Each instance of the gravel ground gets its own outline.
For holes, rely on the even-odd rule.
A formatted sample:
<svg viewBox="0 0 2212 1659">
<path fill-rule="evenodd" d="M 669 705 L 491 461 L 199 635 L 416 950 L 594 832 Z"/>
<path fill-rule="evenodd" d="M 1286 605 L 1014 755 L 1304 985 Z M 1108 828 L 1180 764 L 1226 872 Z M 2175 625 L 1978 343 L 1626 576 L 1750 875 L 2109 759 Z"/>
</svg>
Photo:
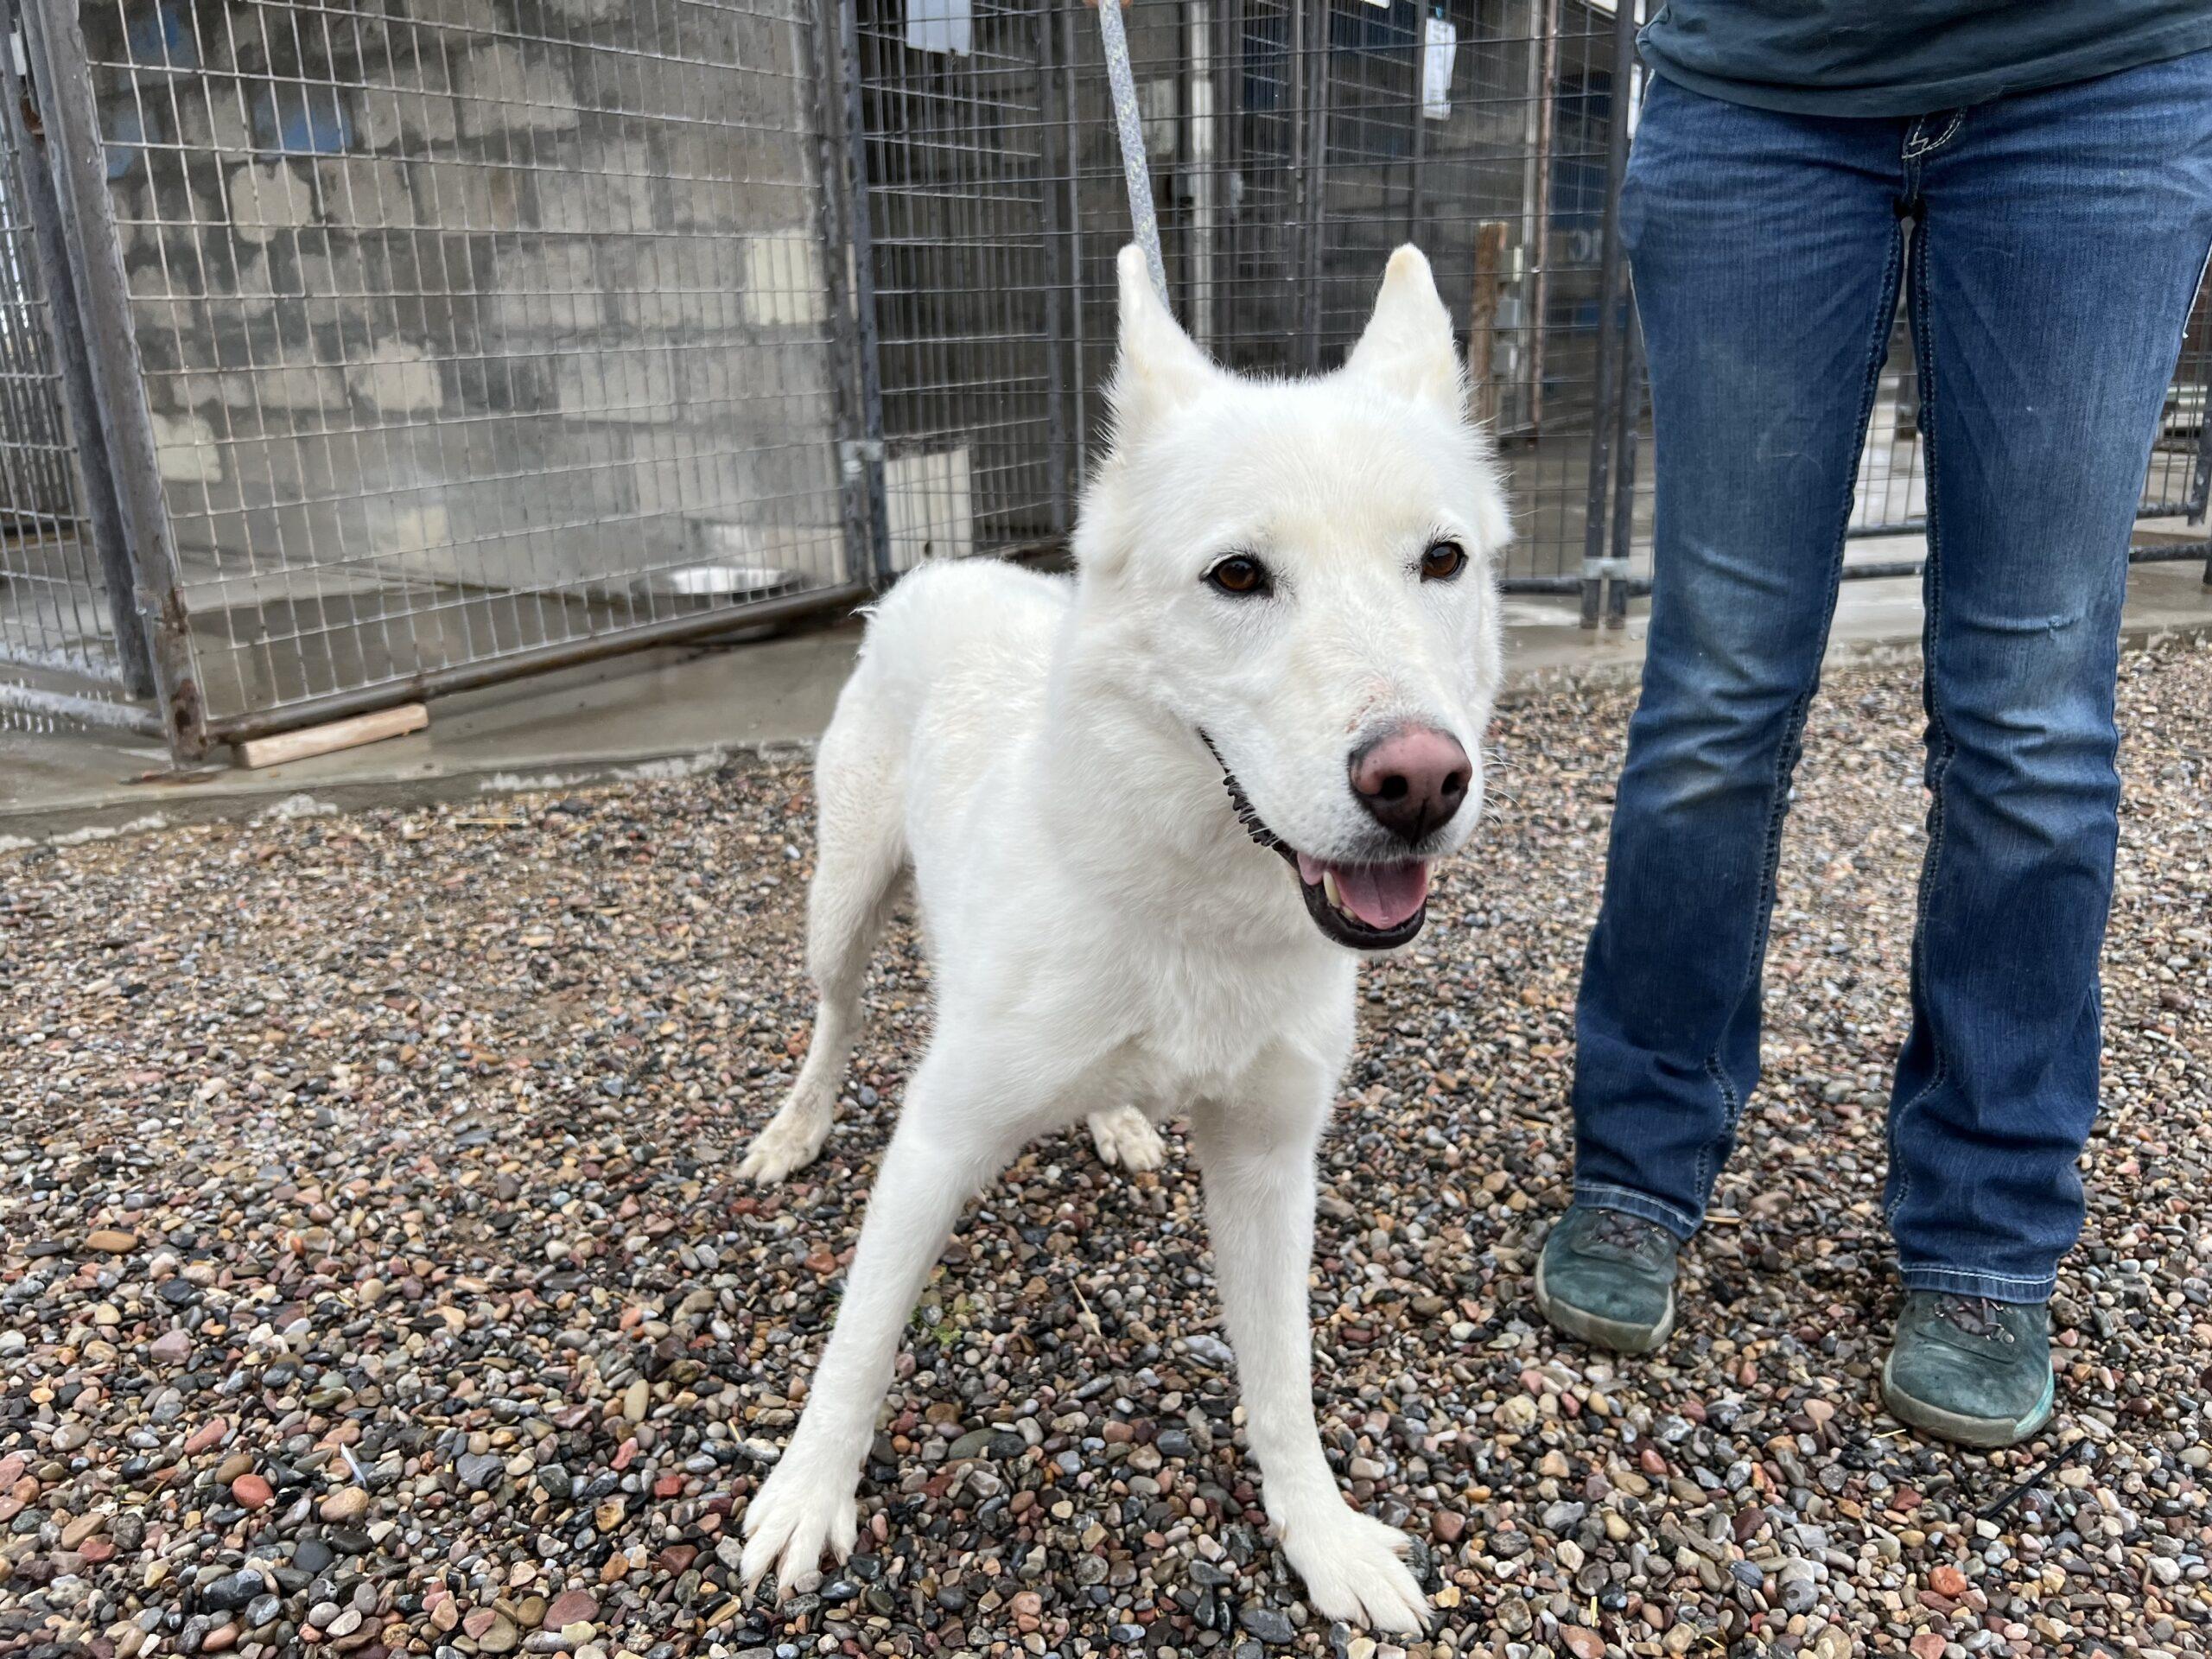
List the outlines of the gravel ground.
<svg viewBox="0 0 2212 1659">
<path fill-rule="evenodd" d="M 734 1154 L 772 1110 L 807 1036 L 797 942 L 811 837 L 804 770 L 760 763 L 684 779 L 410 811 L 289 816 L 1 855 L 0 1651 L 690 1654 L 1290 1652 L 1397 1659 L 1400 1650 L 1309 1616 L 1267 1537 L 1240 1442 L 1193 1178 L 1179 1135 L 1158 1175 L 1110 1172 L 1072 1135 L 1038 1147 L 983 1198 L 926 1294 L 862 1490 L 862 1553 L 814 1594 L 762 1613 L 731 1590 L 736 1521 L 784 1437 L 828 1324 L 902 1080 L 925 1034 L 926 980 L 904 926 L 880 955 L 845 1119 L 820 1163 L 771 1194 L 737 1181 Z M 1768 1083 L 1688 1270 L 1681 1332 L 1657 1361 L 1614 1365 L 1552 1340 L 1534 1315 L 1528 1270 L 1567 1190 L 1569 1000 L 1596 888 L 1625 694 L 1549 689 L 1500 719 L 1503 791 L 1482 851 L 1450 871 L 1418 951 L 1367 976 L 1363 1040 L 1325 1154 L 1315 1302 L 1322 1431 L 1357 1503 L 1414 1530 L 1442 1624 L 1408 1659 L 1462 1655 L 2205 1652 L 2208 1427 L 2208 1008 L 2212 1008 L 2212 645 L 2130 658 L 2124 687 L 2130 791 L 2107 977 L 2107 1113 L 2092 1148 L 2092 1210 L 2058 1300 L 2061 1414 L 2045 1440 L 2015 1454 L 1968 1455 L 1917 1440 L 1878 1414 L 1871 1383 L 1897 1294 L 1878 1217 L 1885 1078 L 1897 1040 L 1918 821 L 1916 677 L 1897 671 L 1844 677 L 1821 702 L 1788 848 L 1774 944 Z"/>
</svg>

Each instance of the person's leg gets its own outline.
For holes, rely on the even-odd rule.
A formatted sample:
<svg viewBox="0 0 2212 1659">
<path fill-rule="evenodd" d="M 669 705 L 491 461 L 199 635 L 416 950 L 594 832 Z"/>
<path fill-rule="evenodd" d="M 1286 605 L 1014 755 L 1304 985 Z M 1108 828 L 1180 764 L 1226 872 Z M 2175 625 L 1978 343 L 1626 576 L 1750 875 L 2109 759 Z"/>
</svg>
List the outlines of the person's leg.
<svg viewBox="0 0 2212 1659">
<path fill-rule="evenodd" d="M 1929 832 L 1911 966 L 1912 1026 L 1895 1083 L 1887 1209 L 1907 1288 L 2026 1304 L 2044 1300 L 2083 1217 L 2077 1160 L 2097 1109 L 2100 1022 L 2097 963 L 2107 913 L 2117 832 L 2113 696 L 2127 546 L 2167 384 L 2212 235 L 2212 53 L 1967 110 L 1953 137 L 1920 164 L 1921 234 L 1910 296 L 1923 371 L 1930 522 L 1927 597 Z"/>
<path fill-rule="evenodd" d="M 1618 790 L 1602 910 L 1589 944 L 1577 1010 L 1575 1204 L 1624 1211 L 1686 1238 L 1696 1227 L 1758 1071 L 1761 972 L 1781 827 L 1807 704 L 1815 690 L 1840 571 L 1859 448 L 1892 324 L 1902 258 L 1900 122 L 1823 120 L 1770 113 L 1707 99 L 1656 81 L 1636 138 L 1621 211 L 1647 343 L 1656 435 L 1655 583 L 1643 689 Z"/>
</svg>

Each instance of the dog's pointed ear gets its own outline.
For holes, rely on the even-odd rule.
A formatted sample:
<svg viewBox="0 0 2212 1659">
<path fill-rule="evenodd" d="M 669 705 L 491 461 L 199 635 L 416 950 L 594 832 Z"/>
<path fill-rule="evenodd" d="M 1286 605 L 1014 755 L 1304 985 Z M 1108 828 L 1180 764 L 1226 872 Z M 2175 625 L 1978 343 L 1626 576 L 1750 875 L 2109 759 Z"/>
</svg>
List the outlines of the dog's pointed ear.
<svg viewBox="0 0 2212 1659">
<path fill-rule="evenodd" d="M 1181 328 L 1153 285 L 1143 251 L 1134 244 L 1122 248 L 1116 260 L 1119 298 L 1118 360 L 1110 394 L 1119 430 L 1137 429 L 1195 397 L 1216 371 Z"/>
<path fill-rule="evenodd" d="M 1347 372 L 1385 386 L 1415 402 L 1431 404 L 1457 416 L 1465 413 L 1465 391 L 1463 370 L 1454 346 L 1451 317 L 1438 294 L 1428 262 L 1417 248 L 1408 243 L 1398 248 L 1389 261 L 1371 318 L 1345 364 Z"/>
</svg>

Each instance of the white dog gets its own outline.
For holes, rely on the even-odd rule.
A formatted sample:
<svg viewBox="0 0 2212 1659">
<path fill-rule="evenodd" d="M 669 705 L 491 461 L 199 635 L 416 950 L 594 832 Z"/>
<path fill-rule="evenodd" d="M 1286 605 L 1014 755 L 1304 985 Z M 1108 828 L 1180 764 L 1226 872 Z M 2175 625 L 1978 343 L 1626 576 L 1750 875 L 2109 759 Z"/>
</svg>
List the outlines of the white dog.
<svg viewBox="0 0 2212 1659">
<path fill-rule="evenodd" d="M 818 753 L 819 849 L 809 919 L 809 965 L 822 997 L 814 1043 L 791 1094 L 741 1166 L 767 1182 L 811 1160 L 824 1141 L 856 1022 L 864 963 L 904 871 L 912 867 L 934 972 L 937 1026 L 882 1162 L 838 1318 L 791 1445 L 743 1516 L 748 1588 L 774 1567 L 783 1593 L 814 1584 L 825 1548 L 842 1560 L 855 1542 L 855 1484 L 908 1315 L 965 1202 L 1027 1141 L 1083 1118 L 1187 1112 L 1267 1513 L 1318 1611 L 1390 1631 L 1421 1629 L 1427 1612 L 1400 1532 L 1348 1508 L 1325 1456 L 1313 1408 L 1307 1302 L 1318 1141 L 1353 1038 L 1357 954 L 1404 944 L 1423 925 L 1431 861 L 1458 851 L 1479 817 L 1479 748 L 1499 677 L 1499 620 L 1491 559 L 1509 531 L 1490 448 L 1467 420 L 1449 321 L 1422 255 L 1408 246 L 1391 258 L 1367 330 L 1339 372 L 1302 381 L 1245 381 L 1209 364 L 1154 295 L 1135 249 L 1122 253 L 1115 438 L 1084 499 L 1073 582 L 979 560 L 911 574 L 881 604 Z"/>
</svg>

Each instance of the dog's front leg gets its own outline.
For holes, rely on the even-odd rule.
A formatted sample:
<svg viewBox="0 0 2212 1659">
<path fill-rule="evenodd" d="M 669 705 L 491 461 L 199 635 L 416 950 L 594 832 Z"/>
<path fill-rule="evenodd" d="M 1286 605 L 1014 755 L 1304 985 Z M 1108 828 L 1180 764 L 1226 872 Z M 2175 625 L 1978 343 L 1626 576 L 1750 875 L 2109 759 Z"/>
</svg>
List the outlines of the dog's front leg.
<svg viewBox="0 0 2212 1659">
<path fill-rule="evenodd" d="M 906 1321 L 963 1207 L 1026 1135 L 1026 1125 L 1000 1120 L 956 1074 L 966 1069 L 947 1058 L 943 1033 L 910 1082 L 902 1116 L 880 1166 L 833 1332 L 815 1373 L 806 1407 L 785 1452 L 744 1512 L 741 1572 L 749 1592 L 772 1567 L 779 1599 L 815 1586 L 825 1548 L 842 1562 L 850 1554 L 856 1538 L 855 1490 L 860 1469 L 892 1371 Z"/>
<path fill-rule="evenodd" d="M 1264 1506 L 1287 1557 L 1305 1583 L 1309 1603 L 1323 1614 L 1389 1631 L 1421 1631 L 1426 1625 L 1428 1605 L 1402 1557 L 1410 1546 L 1405 1534 L 1348 1508 L 1325 1459 L 1313 1414 L 1307 1287 L 1315 1202 L 1314 1152 L 1333 1081 L 1319 1067 L 1294 1063 L 1266 1081 L 1272 1099 L 1234 1103 L 1201 1103 L 1192 1115 L 1193 1140 L 1202 1167 L 1209 1225 L 1224 1309 L 1246 1408 L 1249 1446 L 1260 1468 Z"/>
</svg>

